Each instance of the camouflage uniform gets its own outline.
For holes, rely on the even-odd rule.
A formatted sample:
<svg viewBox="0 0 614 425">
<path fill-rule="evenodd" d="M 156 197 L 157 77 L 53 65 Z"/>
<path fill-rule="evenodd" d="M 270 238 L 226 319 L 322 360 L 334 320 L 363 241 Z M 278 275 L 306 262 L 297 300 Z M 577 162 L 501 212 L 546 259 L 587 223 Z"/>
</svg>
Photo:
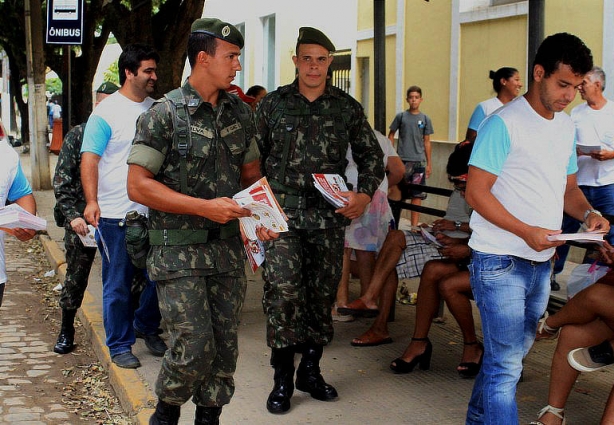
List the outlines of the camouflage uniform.
<svg viewBox="0 0 614 425">
<path fill-rule="evenodd" d="M 350 222 L 323 199 L 313 186 L 312 173 L 335 173 L 343 175 L 347 162 L 345 158 L 347 149 L 350 144 L 359 170 L 358 191 L 372 196 L 384 176 L 383 155 L 380 147 L 359 103 L 338 88 L 328 85 L 323 95 L 311 103 L 299 93 L 296 79 L 292 84 L 281 87 L 267 96 L 261 101 L 257 114 L 258 143 L 262 156 L 262 169 L 289 219 L 290 232 L 280 234 L 280 238 L 265 243 L 266 255 L 264 274 L 265 283 L 263 305 L 267 318 L 267 344 L 272 348 L 284 348 L 308 342 L 323 346 L 332 340 L 333 332 L 331 310 L 341 275 L 345 226 Z"/>
<path fill-rule="evenodd" d="M 156 280 L 161 313 L 170 334 L 171 345 L 164 357 L 156 385 L 158 398 L 172 405 L 181 405 L 191 397 L 197 406 L 221 406 L 229 402 L 234 392 L 233 376 L 238 354 L 237 329 L 246 289 L 245 268 L 245 255 L 236 220 L 224 226 L 202 217 L 172 214 L 150 209 L 149 222 L 151 246 L 147 266 L 150 277 Z M 205 199 L 231 197 L 240 190 L 240 166 L 258 159 L 259 154 L 255 140 L 253 118 L 250 108 L 235 96 L 220 92 L 216 109 L 204 101 L 187 81 L 181 89 L 190 113 L 191 144 L 188 148 L 186 159 L 187 181 L 187 195 Z M 174 118 L 176 107 L 169 101 L 163 98 L 138 119 L 134 145 L 127 163 L 142 166 L 153 173 L 156 180 L 181 193 L 180 155 L 174 141 Z M 166 244 L 154 241 L 154 234 L 162 234 L 162 230 L 168 230 Z M 202 238 L 203 230 L 207 230 L 207 239 Z"/>
<path fill-rule="evenodd" d="M 65 229 L 64 244 L 65 242 L 67 270 L 59 301 L 60 308 L 68 310 L 77 310 L 81 305 L 85 291 L 87 287 L 89 274 L 96 254 L 96 248 L 84 247 L 76 232 L 72 229 L 70 222 L 79 217 L 83 218 L 83 213 L 86 204 L 80 177 L 80 166 L 81 158 L 80 154 L 83 132 L 85 125 L 81 124 L 70 130 L 65 137 L 59 155 L 55 171 L 53 183 L 56 202 L 54 213 L 58 225 L 63 225 Z"/>
</svg>

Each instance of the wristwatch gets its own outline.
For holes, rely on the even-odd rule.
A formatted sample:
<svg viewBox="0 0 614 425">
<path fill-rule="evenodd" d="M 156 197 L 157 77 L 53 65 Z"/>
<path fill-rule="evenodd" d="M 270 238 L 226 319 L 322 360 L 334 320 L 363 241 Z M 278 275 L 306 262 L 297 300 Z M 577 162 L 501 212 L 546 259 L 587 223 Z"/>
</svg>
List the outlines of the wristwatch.
<svg viewBox="0 0 614 425">
<path fill-rule="evenodd" d="M 462 222 L 458 220 L 454 222 L 456 230 L 460 230 L 461 228 Z"/>
<path fill-rule="evenodd" d="M 593 209 L 587 209 L 584 214 L 583 219 L 583 221 L 586 221 L 587 217 L 592 213 L 593 214 L 595 214 L 601 217 L 602 217 L 602 213 L 597 210 Z"/>
</svg>

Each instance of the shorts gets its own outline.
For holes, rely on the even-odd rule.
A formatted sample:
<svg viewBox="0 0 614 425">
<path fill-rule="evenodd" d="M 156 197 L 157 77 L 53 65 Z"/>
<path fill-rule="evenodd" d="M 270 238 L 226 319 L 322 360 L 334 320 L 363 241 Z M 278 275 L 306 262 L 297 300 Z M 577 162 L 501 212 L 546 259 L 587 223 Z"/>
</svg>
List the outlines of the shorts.
<svg viewBox="0 0 614 425">
<path fill-rule="evenodd" d="M 425 185 L 426 181 L 426 175 L 425 173 L 426 161 L 403 161 L 405 168 L 403 183 L 408 184 L 416 184 Z M 419 190 L 412 189 L 410 190 L 403 190 L 404 197 L 408 198 L 427 199 L 427 194 Z"/>
<path fill-rule="evenodd" d="M 397 275 L 399 279 L 408 279 L 420 276 L 424 266 L 429 260 L 445 258 L 439 252 L 434 244 L 427 243 L 420 233 L 409 231 L 404 231 L 406 242 L 406 246 L 396 266 Z"/>
</svg>

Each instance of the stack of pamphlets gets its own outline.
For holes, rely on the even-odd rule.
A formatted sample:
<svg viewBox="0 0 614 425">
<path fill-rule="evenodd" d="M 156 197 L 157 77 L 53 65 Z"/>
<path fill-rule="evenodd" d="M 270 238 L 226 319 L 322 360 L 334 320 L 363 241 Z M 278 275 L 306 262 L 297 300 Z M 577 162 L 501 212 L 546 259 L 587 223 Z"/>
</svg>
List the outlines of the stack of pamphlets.
<svg viewBox="0 0 614 425">
<path fill-rule="evenodd" d="M 589 155 L 592 153 L 600 152 L 601 148 L 602 150 L 601 145 L 578 145 L 580 144 L 576 145 L 577 150 L 582 154 Z"/>
<path fill-rule="evenodd" d="M 95 238 L 95 233 L 96 229 L 92 225 L 88 225 L 87 227 L 88 229 L 88 233 L 84 236 L 80 234 L 77 234 L 77 235 L 81 241 L 84 247 L 97 247 L 97 244 Z"/>
<path fill-rule="evenodd" d="M 16 228 L 31 229 L 38 231 L 42 230 L 46 230 L 46 220 L 32 214 L 21 207 L 17 204 L 11 204 L 0 209 L 0 228 L 12 229 Z"/>
<path fill-rule="evenodd" d="M 232 197 L 241 206 L 251 211 L 251 216 L 239 218 L 241 228 L 247 239 L 244 242 L 244 248 L 252 270 L 255 271 L 263 262 L 265 258 L 265 252 L 263 243 L 257 239 L 256 228 L 261 226 L 279 233 L 280 232 L 288 232 L 287 217 L 278 203 L 266 178 L 262 178 L 250 186 Z"/>
<path fill-rule="evenodd" d="M 315 186 L 322 194 L 328 202 L 337 208 L 341 208 L 347 206 L 348 203 L 348 199 L 340 195 L 339 192 L 346 192 L 348 189 L 344 180 L 339 174 L 312 174 Z"/>
<path fill-rule="evenodd" d="M 575 241 L 579 243 L 594 243 L 602 245 L 604 241 L 603 239 L 606 234 L 602 231 L 592 231 L 590 232 L 582 232 L 566 234 L 560 234 L 550 235 L 546 238 L 550 241 Z"/>
</svg>

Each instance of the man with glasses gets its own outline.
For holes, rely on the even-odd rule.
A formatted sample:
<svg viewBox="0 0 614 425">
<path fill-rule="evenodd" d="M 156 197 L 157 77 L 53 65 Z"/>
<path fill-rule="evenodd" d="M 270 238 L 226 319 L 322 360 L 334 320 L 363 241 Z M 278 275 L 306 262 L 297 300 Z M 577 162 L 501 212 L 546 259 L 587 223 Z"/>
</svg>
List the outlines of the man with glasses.
<svg viewBox="0 0 614 425">
<path fill-rule="evenodd" d="M 263 304 L 267 319 L 267 343 L 272 350 L 271 365 L 275 368 L 274 387 L 267 401 L 267 409 L 272 413 L 283 413 L 290 409 L 290 399 L 294 390 L 294 353 L 302 353 L 302 359 L 297 372 L 296 387 L 316 399 L 325 401 L 337 398 L 337 391 L 323 380 L 319 364 L 324 348 L 333 338 L 333 326 L 331 312 L 342 270 L 344 231 L 351 220 L 361 216 L 384 176 L 383 153 L 359 103 L 341 90 L 327 83 L 327 76 L 335 47 L 325 34 L 315 28 L 303 27 L 299 31 L 295 54 L 292 58 L 298 72 L 295 81 L 270 93 L 262 100 L 257 112 L 258 143 L 262 157 L 262 168 L 289 219 L 289 232 L 281 234 L 279 239 L 265 243 L 266 253 L 264 276 L 265 282 Z M 349 145 L 358 166 L 358 191 L 341 192 L 348 204 L 338 210 L 328 204 L 314 188 L 312 173 L 335 173 L 343 176 L 347 163 L 345 156 Z"/>
</svg>

